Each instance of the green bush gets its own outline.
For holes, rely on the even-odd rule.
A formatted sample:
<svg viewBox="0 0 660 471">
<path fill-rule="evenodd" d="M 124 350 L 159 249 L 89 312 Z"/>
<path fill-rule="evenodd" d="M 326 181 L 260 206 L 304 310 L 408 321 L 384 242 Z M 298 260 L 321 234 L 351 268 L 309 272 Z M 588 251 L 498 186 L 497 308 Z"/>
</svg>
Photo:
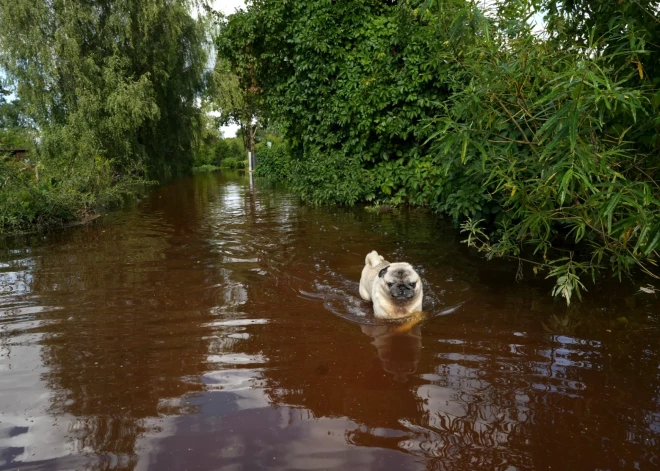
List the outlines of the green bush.
<svg viewBox="0 0 660 471">
<path fill-rule="evenodd" d="M 362 168 L 357 158 L 348 162 L 343 154 L 324 155 L 319 152 L 311 154 L 307 159 L 293 159 L 288 144 L 274 139 L 272 147 L 268 147 L 266 142 L 260 143 L 256 149 L 258 162 L 255 175 L 261 177 L 281 182 L 289 183 L 293 190 L 305 200 L 315 204 L 331 204 L 339 201 L 345 204 L 354 204 L 367 198 L 369 193 L 373 194 L 374 188 L 373 179 L 368 171 Z"/>
<path fill-rule="evenodd" d="M 306 158 L 294 161 L 292 166 L 291 187 L 297 193 L 306 201 L 316 204 L 341 204 L 352 205 L 367 199 L 368 195 L 373 193 L 375 186 L 370 172 L 362 167 L 358 158 L 348 159 L 342 152 L 328 153 L 322 153 L 320 150 L 316 152 L 310 151 Z"/>
<path fill-rule="evenodd" d="M 247 159 L 243 160 L 242 158 L 230 157 L 223 159 L 220 165 L 220 168 L 225 169 L 247 169 L 248 165 Z"/>
<path fill-rule="evenodd" d="M 460 216 L 469 217 L 462 227 L 470 236 L 469 243 L 487 253 L 488 257 L 538 255 L 532 261 L 535 271 L 544 271 L 556 280 L 555 294 L 563 296 L 568 302 L 584 288 L 581 274 L 595 279 L 599 272 L 607 270 L 622 278 L 636 265 L 646 272 L 654 264 L 660 240 L 660 196 L 655 178 L 654 149 L 628 137 L 656 133 L 647 124 L 658 116 L 645 88 L 634 83 L 638 70 L 617 65 L 619 54 L 634 57 L 644 51 L 623 49 L 614 54 L 602 54 L 589 58 L 571 51 L 561 50 L 531 34 L 521 34 L 508 40 L 506 49 L 493 42 L 483 41 L 465 54 L 465 72 L 471 77 L 470 85 L 451 95 L 445 116 L 431 121 L 436 129 L 431 138 L 431 150 L 438 165 L 460 173 L 467 188 L 474 188 L 487 198 Z M 467 192 L 452 203 L 465 202 L 472 196 Z M 577 249 L 584 254 L 576 257 Z"/>
<path fill-rule="evenodd" d="M 213 166 L 219 163 L 214 154 L 215 147 L 215 143 L 212 141 L 208 142 L 202 142 L 199 149 L 195 153 L 193 159 L 193 170 L 204 166 Z"/>
<path fill-rule="evenodd" d="M 272 143 L 272 147 L 268 147 L 267 142 L 262 142 L 256 146 L 256 153 L 258 164 L 254 175 L 282 182 L 288 182 L 292 174 L 292 161 L 290 151 L 286 144 L 278 141 L 268 141 Z"/>
<path fill-rule="evenodd" d="M 102 209 L 117 205 L 122 203 L 124 195 L 137 192 L 138 184 L 144 184 L 144 180 L 125 177 L 119 178 L 112 169 L 111 162 L 100 158 L 92 160 L 82 160 L 62 166 L 55 162 L 44 160 L 35 163 L 20 161 L 9 155 L 2 155 L 0 161 L 0 234 L 27 231 L 42 230 L 75 222 L 88 220 Z"/>
<path fill-rule="evenodd" d="M 261 173 L 285 180 L 307 201 L 319 204 L 354 204 L 361 201 L 426 206 L 451 216 L 467 235 L 467 242 L 493 257 L 515 257 L 532 262 L 535 272 L 544 272 L 556 281 L 555 293 L 569 301 L 584 288 L 584 278 L 609 272 L 622 277 L 636 267 L 652 275 L 660 245 L 660 192 L 657 159 L 660 148 L 660 78 L 655 74 L 660 58 L 657 41 L 660 25 L 638 1 L 598 2 L 556 0 L 487 2 L 491 11 L 483 11 L 485 3 L 460 0 L 348 1 L 344 2 L 271 0 L 251 4 L 246 14 L 230 16 L 228 21 L 243 22 L 242 27 L 226 28 L 224 34 L 250 31 L 235 40 L 254 55 L 251 65 L 266 103 L 282 122 L 291 149 L 290 156 L 266 154 Z M 526 20 L 539 11 L 547 12 L 550 30 L 546 38 L 536 35 Z"/>
<path fill-rule="evenodd" d="M 237 138 L 219 138 L 211 137 L 204 140 L 197 151 L 193 163 L 193 167 L 212 166 L 222 166 L 222 162 L 226 159 L 230 159 L 229 164 L 225 164 L 224 167 L 231 165 L 235 166 L 237 161 L 241 161 L 247 157 L 241 139 Z"/>
</svg>

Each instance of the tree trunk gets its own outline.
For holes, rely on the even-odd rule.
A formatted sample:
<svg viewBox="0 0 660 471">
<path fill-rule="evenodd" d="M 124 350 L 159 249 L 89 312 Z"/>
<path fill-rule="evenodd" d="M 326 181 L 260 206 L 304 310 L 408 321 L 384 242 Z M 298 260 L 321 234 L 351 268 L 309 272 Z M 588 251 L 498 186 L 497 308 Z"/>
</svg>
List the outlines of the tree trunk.
<svg viewBox="0 0 660 471">
<path fill-rule="evenodd" d="M 249 133 L 249 125 L 246 126 L 243 122 L 240 122 L 241 137 L 244 145 L 244 148 L 246 152 L 249 150 L 248 147 L 248 137 L 247 137 Z"/>
<path fill-rule="evenodd" d="M 253 127 L 249 125 L 247 126 L 246 127 L 246 150 L 254 155 L 255 149 L 255 140 L 256 126 Z"/>
</svg>

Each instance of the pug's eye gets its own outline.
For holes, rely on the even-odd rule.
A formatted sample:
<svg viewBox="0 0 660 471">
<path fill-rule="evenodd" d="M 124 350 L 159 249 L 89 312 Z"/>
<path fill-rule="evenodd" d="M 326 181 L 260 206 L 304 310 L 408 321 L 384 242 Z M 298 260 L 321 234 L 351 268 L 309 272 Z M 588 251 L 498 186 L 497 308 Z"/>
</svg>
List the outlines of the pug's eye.
<svg viewBox="0 0 660 471">
<path fill-rule="evenodd" d="M 387 282 L 387 284 L 388 288 L 389 288 L 393 287 L 395 283 L 393 282 Z"/>
<path fill-rule="evenodd" d="M 417 282 L 414 282 L 410 283 L 410 286 L 414 289 L 416 286 Z"/>
</svg>

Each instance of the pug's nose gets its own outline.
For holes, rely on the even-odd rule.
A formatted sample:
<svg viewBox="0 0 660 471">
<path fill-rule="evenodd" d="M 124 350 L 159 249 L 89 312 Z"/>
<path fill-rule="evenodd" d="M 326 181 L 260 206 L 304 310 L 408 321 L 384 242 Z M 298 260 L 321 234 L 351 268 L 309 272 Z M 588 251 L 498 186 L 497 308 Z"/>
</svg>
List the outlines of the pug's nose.
<svg viewBox="0 0 660 471">
<path fill-rule="evenodd" d="M 410 298 L 414 295 L 413 290 L 408 287 L 404 285 L 400 285 L 394 293 L 395 297 L 408 298 Z"/>
</svg>

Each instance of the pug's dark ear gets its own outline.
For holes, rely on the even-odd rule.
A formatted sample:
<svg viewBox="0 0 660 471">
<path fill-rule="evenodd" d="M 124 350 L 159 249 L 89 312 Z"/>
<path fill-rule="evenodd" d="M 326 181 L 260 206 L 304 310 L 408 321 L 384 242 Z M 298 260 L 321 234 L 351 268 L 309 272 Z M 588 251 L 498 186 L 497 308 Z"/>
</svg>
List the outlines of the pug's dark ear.
<svg viewBox="0 0 660 471">
<path fill-rule="evenodd" d="M 382 278 L 388 270 L 389 266 L 387 266 L 379 271 L 378 276 L 380 278 Z"/>
</svg>

